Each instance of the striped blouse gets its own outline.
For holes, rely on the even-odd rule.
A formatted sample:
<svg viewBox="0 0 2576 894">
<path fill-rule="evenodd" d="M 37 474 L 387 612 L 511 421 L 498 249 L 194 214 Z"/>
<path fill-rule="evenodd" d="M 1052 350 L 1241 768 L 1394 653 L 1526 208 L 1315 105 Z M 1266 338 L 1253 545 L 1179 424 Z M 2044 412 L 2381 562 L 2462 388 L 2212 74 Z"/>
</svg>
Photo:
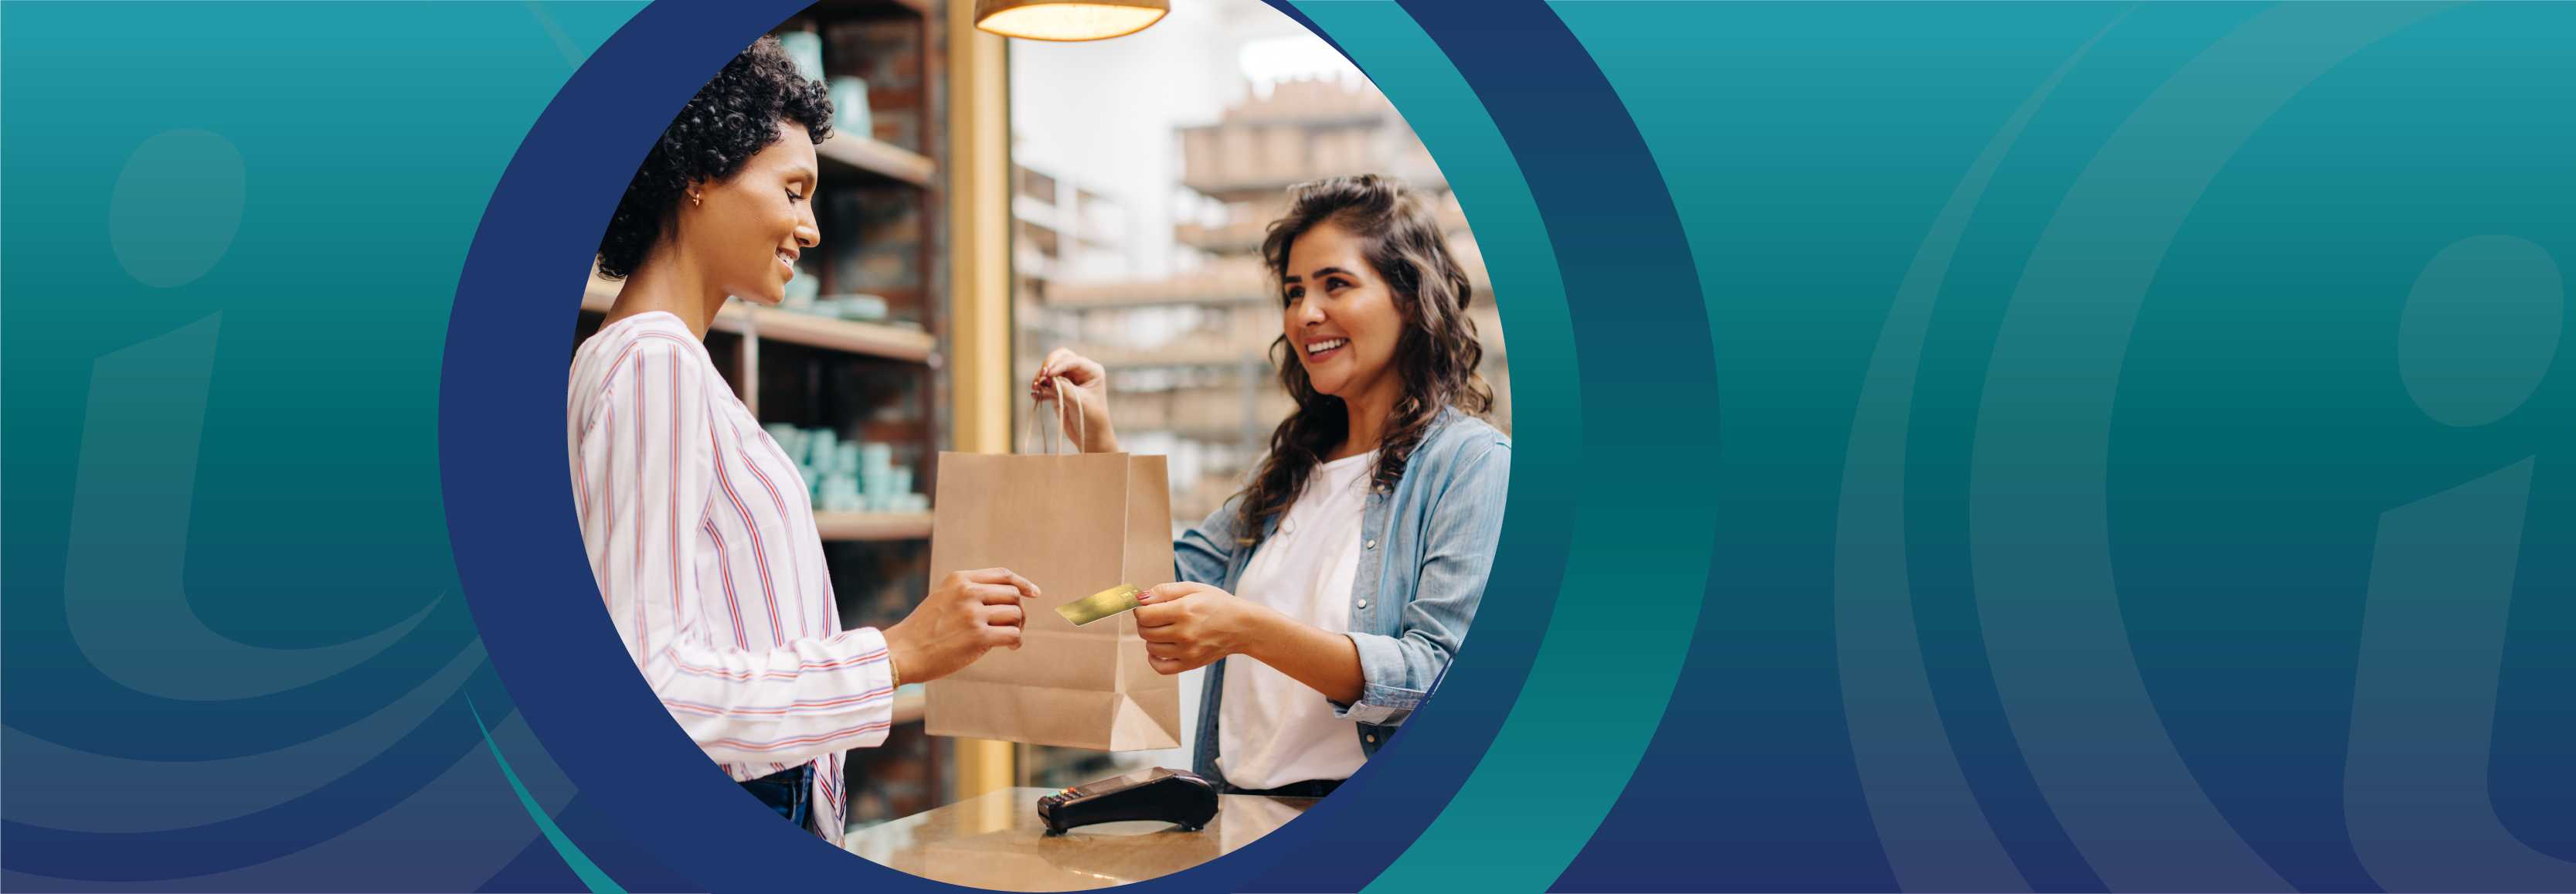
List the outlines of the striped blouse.
<svg viewBox="0 0 2576 894">
<path fill-rule="evenodd" d="M 845 813 L 841 751 L 882 744 L 891 722 L 891 669 L 882 635 L 873 628 L 842 631 L 807 493 L 794 464 L 726 385 L 699 341 L 674 314 L 651 312 L 610 323 L 579 347 L 572 365 L 568 397 L 568 452 L 583 538 L 604 602 L 628 651 L 666 708 L 690 736 L 736 780 L 750 780 L 808 763 L 816 769 L 810 801 L 821 836 L 838 843 Z"/>
</svg>

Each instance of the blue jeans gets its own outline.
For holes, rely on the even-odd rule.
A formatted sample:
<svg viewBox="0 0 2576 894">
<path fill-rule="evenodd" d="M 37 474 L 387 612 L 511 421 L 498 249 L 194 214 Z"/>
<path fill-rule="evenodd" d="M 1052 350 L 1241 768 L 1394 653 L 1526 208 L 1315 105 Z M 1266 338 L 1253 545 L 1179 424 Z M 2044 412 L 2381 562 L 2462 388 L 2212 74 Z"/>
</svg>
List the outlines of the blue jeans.
<svg viewBox="0 0 2576 894">
<path fill-rule="evenodd" d="M 739 783 L 748 791 L 784 818 L 801 827 L 808 826 L 809 802 L 812 768 L 810 764 Z"/>
</svg>

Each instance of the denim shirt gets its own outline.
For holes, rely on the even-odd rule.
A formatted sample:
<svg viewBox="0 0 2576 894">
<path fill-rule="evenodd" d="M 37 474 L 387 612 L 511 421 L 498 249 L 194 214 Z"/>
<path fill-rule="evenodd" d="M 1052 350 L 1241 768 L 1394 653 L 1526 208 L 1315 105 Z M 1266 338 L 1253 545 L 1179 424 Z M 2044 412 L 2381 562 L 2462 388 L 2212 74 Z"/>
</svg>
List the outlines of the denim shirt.
<svg viewBox="0 0 2576 894">
<path fill-rule="evenodd" d="M 1510 439 L 1480 420 L 1447 409 L 1416 449 L 1394 487 L 1379 486 L 1367 499 L 1362 516 L 1363 550 L 1354 579 L 1347 634 L 1356 646 L 1365 684 L 1359 702 L 1332 702 L 1336 717 L 1356 720 L 1363 753 L 1370 756 L 1431 692 L 1467 631 L 1478 608 L 1499 538 L 1509 477 Z M 1234 534 L 1238 495 L 1174 543 L 1176 578 L 1234 591 L 1255 548 L 1238 545 Z M 1201 776 L 1224 783 L 1217 766 L 1224 660 L 1207 666 L 1193 766 Z M 1276 522 L 1275 516 L 1265 522 L 1265 535 Z"/>
</svg>

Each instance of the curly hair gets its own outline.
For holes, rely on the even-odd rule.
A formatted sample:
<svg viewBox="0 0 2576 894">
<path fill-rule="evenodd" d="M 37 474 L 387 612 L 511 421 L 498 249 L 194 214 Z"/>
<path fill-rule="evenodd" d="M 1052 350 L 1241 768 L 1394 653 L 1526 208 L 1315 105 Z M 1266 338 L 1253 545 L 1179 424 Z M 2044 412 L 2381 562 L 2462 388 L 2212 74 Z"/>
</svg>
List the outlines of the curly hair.
<svg viewBox="0 0 2576 894">
<path fill-rule="evenodd" d="M 765 36 L 735 57 L 688 102 L 646 155 L 624 193 L 601 240 L 597 256 L 601 276 L 614 280 L 632 274 L 660 240 L 665 224 L 690 182 L 702 180 L 725 181 L 738 174 L 749 158 L 782 138 L 782 121 L 801 123 L 818 146 L 829 137 L 833 108 L 823 84 L 805 79 L 775 38 Z"/>
<path fill-rule="evenodd" d="M 1289 212 L 1269 227 L 1261 254 L 1274 279 L 1285 283 L 1293 241 L 1319 224 L 1331 223 L 1361 239 L 1370 266 L 1388 283 L 1404 322 L 1391 365 L 1403 385 L 1403 395 L 1391 410 L 1370 480 L 1377 486 L 1393 488 L 1414 451 L 1449 407 L 1482 417 L 1493 407 L 1493 392 L 1476 371 L 1484 355 L 1473 321 L 1464 314 L 1473 292 L 1470 279 L 1451 254 L 1429 196 L 1400 182 L 1373 174 L 1320 180 L 1289 187 Z M 1340 398 L 1318 392 L 1284 332 L 1270 347 L 1281 383 L 1297 407 L 1273 432 L 1269 450 L 1242 494 L 1234 524 L 1240 544 L 1259 544 L 1268 518 L 1284 516 L 1324 456 L 1349 435 L 1348 408 Z"/>
</svg>

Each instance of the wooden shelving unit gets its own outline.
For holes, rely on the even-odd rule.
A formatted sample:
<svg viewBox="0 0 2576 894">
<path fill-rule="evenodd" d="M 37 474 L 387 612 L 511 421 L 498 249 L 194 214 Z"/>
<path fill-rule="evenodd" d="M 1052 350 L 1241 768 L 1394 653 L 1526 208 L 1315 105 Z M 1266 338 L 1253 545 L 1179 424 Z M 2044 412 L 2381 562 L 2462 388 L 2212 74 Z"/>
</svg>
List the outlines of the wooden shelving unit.
<svg viewBox="0 0 2576 894">
<path fill-rule="evenodd" d="M 785 22 L 774 32 L 805 31 L 822 36 L 825 74 L 865 78 L 871 112 L 869 133 L 839 128 L 816 149 L 823 179 L 814 204 L 824 241 L 806 252 L 800 267 L 821 280 L 820 295 L 871 294 L 885 298 L 890 318 L 882 323 L 844 320 L 730 302 L 711 327 L 740 341 L 743 386 L 758 396 L 763 421 L 834 429 L 842 439 L 895 444 L 896 463 L 911 466 L 917 493 L 935 493 L 938 451 L 950 449 L 949 388 L 943 345 L 950 337 L 950 129 L 944 104 L 948 81 L 944 2 L 937 0 L 821 0 Z M 932 513 L 817 513 L 814 521 L 823 540 L 844 626 L 881 626 L 900 620 L 926 593 Z M 953 748 L 924 732 L 922 690 L 916 685 L 896 692 L 890 735 L 881 747 L 848 752 L 848 816 L 864 824 L 909 815 L 953 801 Z"/>
<path fill-rule="evenodd" d="M 978 351 L 991 355 L 964 304 L 974 258 L 995 257 L 1007 275 L 1007 246 L 989 251 L 956 236 L 975 216 L 961 208 L 983 169 L 1008 170 L 1004 125 L 976 119 L 992 146 L 961 154 L 967 132 L 953 108 L 999 109 L 1000 40 L 964 27 L 961 0 L 821 0 L 773 30 L 819 35 L 825 76 L 865 78 L 871 125 L 862 133 L 839 127 L 816 149 L 823 179 L 812 200 L 823 241 L 805 252 L 799 268 L 819 280 L 821 296 L 872 295 L 885 299 L 886 320 L 863 322 L 729 302 L 712 322 L 706 344 L 711 359 L 762 423 L 833 430 L 840 440 L 890 445 L 894 464 L 911 468 L 915 493 L 936 494 L 938 454 L 947 449 L 990 450 L 988 433 L 967 424 L 953 407 L 951 376 L 985 375 Z M 920 687 L 910 686 L 896 693 L 893 728 L 883 746 L 849 752 L 849 819 L 861 825 L 917 813 L 1009 783 L 1008 746 L 926 736 Z M 843 627 L 890 625 L 906 616 L 928 590 L 928 545 L 934 513 L 815 513 Z M 576 340 L 596 331 L 622 285 L 593 278 L 585 288 Z M 977 41 L 976 88 L 970 101 L 951 91 L 951 60 L 964 58 L 951 41 Z M 971 414 L 984 429 L 1007 430 L 1007 411 L 998 426 Z M 996 355 L 1007 375 L 1007 347 Z"/>
<path fill-rule="evenodd" d="M 936 163 L 928 157 L 870 137 L 862 137 L 836 132 L 816 148 L 818 156 L 825 161 L 858 171 L 887 177 L 921 186 L 928 186 L 936 173 Z M 826 170 L 826 177 L 837 172 Z"/>
<path fill-rule="evenodd" d="M 926 697 L 923 690 L 917 685 L 908 685 L 898 689 L 894 695 L 892 712 L 894 724 L 901 725 L 919 722 L 923 719 L 926 709 Z"/>
<path fill-rule="evenodd" d="M 922 363 L 934 353 L 937 340 L 929 334 L 897 327 L 827 318 L 729 302 L 713 322 L 710 330 L 740 337 L 750 332 L 754 339 L 801 345 L 825 350 Z M 820 539 L 827 541 L 895 541 L 927 539 L 931 531 L 932 513 L 833 513 L 817 511 L 814 515 Z M 621 289 L 622 283 L 592 278 L 581 303 L 588 324 L 592 314 L 604 315 Z M 757 351 L 735 347 L 736 360 L 747 357 L 756 365 Z M 746 379 L 739 361 L 733 379 L 738 383 Z"/>
<path fill-rule="evenodd" d="M 750 330 L 762 339 L 863 355 L 925 363 L 936 350 L 937 338 L 925 332 L 896 326 L 844 320 L 729 302 L 718 314 L 710 327 L 715 331 L 740 335 Z M 614 302 L 622 284 L 593 278 L 584 294 L 582 310 L 604 314 Z"/>
<path fill-rule="evenodd" d="M 937 450 L 944 446 L 937 328 L 943 320 L 937 271 L 944 267 L 945 241 L 938 238 L 944 190 L 934 153 L 942 150 L 939 112 L 929 101 L 945 55 L 935 50 L 930 5 L 897 0 L 826 0 L 785 23 L 778 31 L 810 30 L 824 37 L 826 66 L 831 74 L 867 77 L 877 133 L 837 131 L 816 147 L 824 175 L 817 208 L 826 242 L 808 252 L 807 270 L 823 280 L 826 294 L 859 291 L 885 294 L 899 319 L 888 323 L 863 322 L 729 302 L 711 323 L 708 347 L 745 403 L 764 421 L 834 429 L 844 436 L 907 445 L 900 460 L 914 467 L 918 492 L 930 493 Z M 917 542 L 929 538 L 932 513 L 816 513 L 817 530 L 825 541 Z M 612 305 L 624 284 L 592 277 L 583 292 L 581 336 L 586 337 Z M 882 589 L 888 580 L 836 580 L 836 590 L 847 594 Z M 846 394 L 854 372 L 867 395 Z M 889 279 L 880 271 L 890 267 L 910 273 Z M 885 419 L 890 401 L 900 419 Z"/>
<path fill-rule="evenodd" d="M 816 512 L 814 516 L 821 539 L 828 541 L 859 540 L 923 540 L 929 537 L 932 530 L 933 514 L 928 512 L 916 513 L 844 513 Z"/>
</svg>

